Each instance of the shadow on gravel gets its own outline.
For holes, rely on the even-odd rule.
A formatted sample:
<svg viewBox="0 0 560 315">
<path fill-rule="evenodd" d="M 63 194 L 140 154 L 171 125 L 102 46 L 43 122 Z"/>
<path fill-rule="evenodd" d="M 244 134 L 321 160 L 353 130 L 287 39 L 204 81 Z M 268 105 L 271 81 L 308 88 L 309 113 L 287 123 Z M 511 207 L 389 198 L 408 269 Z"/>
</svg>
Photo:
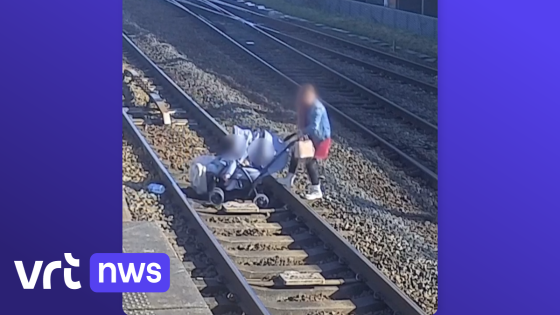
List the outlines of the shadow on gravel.
<svg viewBox="0 0 560 315">
<path fill-rule="evenodd" d="M 421 212 L 412 213 L 408 212 L 404 212 L 398 209 L 392 209 L 381 206 L 374 203 L 372 201 L 366 200 L 357 196 L 349 196 L 350 200 L 352 200 L 352 203 L 362 205 L 367 208 L 378 209 L 385 212 L 397 217 L 404 218 L 402 219 L 410 220 L 421 223 L 428 221 L 432 223 L 437 224 L 438 220 L 437 216 L 429 213 Z"/>
<path fill-rule="evenodd" d="M 135 182 L 129 181 L 123 182 L 123 185 L 137 192 L 139 192 L 142 190 L 146 189 L 147 185 L 147 182 L 149 182 L 149 180 L 142 182 Z M 138 153 L 136 152 L 135 152 L 136 154 Z"/>
</svg>

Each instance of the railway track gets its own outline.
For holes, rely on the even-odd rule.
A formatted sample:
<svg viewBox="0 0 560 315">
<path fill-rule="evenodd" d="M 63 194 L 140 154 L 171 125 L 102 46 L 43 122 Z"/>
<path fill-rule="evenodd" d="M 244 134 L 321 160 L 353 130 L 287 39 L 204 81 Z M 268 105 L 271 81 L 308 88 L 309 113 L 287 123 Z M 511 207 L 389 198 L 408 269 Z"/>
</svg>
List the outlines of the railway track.
<svg viewBox="0 0 560 315">
<path fill-rule="evenodd" d="M 299 25 L 243 8 L 236 5 L 221 1 L 194 1 L 180 0 L 181 3 L 194 3 L 212 10 L 228 10 L 241 17 L 257 24 L 260 29 L 280 39 L 298 49 L 312 51 L 314 56 L 320 55 L 324 59 L 332 59 L 362 68 L 369 76 L 381 76 L 388 80 L 392 80 L 395 85 L 402 84 L 415 86 L 426 92 L 437 95 L 437 70 L 414 63 L 411 65 L 407 59 L 394 59 L 393 54 L 386 58 L 386 53 L 352 42 Z"/>
<path fill-rule="evenodd" d="M 337 51 L 337 47 L 325 47 L 310 41 L 306 38 L 298 38 L 270 28 L 257 24 L 256 27 L 270 35 L 279 39 L 303 53 L 324 64 L 354 81 L 377 93 L 383 98 L 377 101 L 391 100 L 390 106 L 396 104 L 432 124 L 437 125 L 438 110 L 437 105 L 437 87 L 432 85 L 398 73 Z M 238 16 L 231 16 L 228 11 L 212 2 L 208 1 L 197 2 L 194 4 L 190 1 L 180 1 L 200 8 L 205 8 L 211 12 L 228 16 L 234 19 L 238 17 L 254 22 L 253 11 L 241 9 L 232 11 Z M 371 55 L 362 54 L 360 58 L 371 59 Z M 262 18 L 269 19 L 267 16 Z"/>
<path fill-rule="evenodd" d="M 158 93 L 152 89 L 150 82 L 133 70 L 123 68 L 123 96 L 128 106 L 134 97 L 130 91 L 132 85 L 142 90 L 141 94 L 144 98 L 145 106 L 129 106 L 123 108 L 123 141 L 133 148 L 133 152 L 137 154 L 144 164 L 144 168 L 150 172 L 151 180 L 163 183 L 166 188 L 166 192 L 161 203 L 172 217 L 171 226 L 176 239 L 175 244 L 184 248 L 183 255 L 184 265 L 193 278 L 194 282 L 214 314 L 268 314 L 265 307 L 252 290 L 226 252 L 219 244 L 211 232 L 203 223 L 190 204 L 185 202 L 185 197 L 172 174 L 168 170 L 156 152 L 158 148 L 154 148 L 147 141 L 146 130 L 151 134 L 148 128 L 164 123 L 162 112 L 166 112 L 167 105 L 155 101 L 154 97 L 149 97 L 150 92 Z M 185 118 L 185 111 L 177 111 L 174 116 L 174 124 L 180 124 L 179 116 Z M 137 126 L 143 127 L 141 132 Z M 182 254 L 175 248 L 178 255 Z M 147 219 L 141 217 L 136 219 Z"/>
<path fill-rule="evenodd" d="M 220 7 L 209 1 L 200 2 L 201 5 L 188 1 L 179 1 L 183 4 L 186 5 L 195 12 L 202 15 L 211 21 L 218 21 L 218 23 L 223 23 L 215 17 L 219 16 L 237 21 L 241 19 L 256 30 L 270 39 L 294 52 L 291 56 L 299 55 L 303 61 L 309 64 L 314 63 L 313 77 L 320 75 L 328 75 L 336 77 L 338 81 L 350 86 L 358 92 L 368 95 L 375 103 L 382 105 L 416 126 L 424 129 L 429 132 L 437 132 L 437 112 L 430 111 L 427 115 L 418 110 L 418 105 L 413 105 L 405 108 L 402 104 L 397 104 L 391 100 L 389 95 L 382 95 L 374 91 L 369 87 L 351 78 L 352 75 L 345 74 L 344 67 L 339 67 L 337 71 L 331 66 L 325 65 L 330 61 L 343 59 L 360 68 L 364 66 L 373 66 L 369 69 L 375 69 L 374 66 L 336 52 L 334 51 L 282 33 L 268 28 L 253 24 L 253 20 L 248 20 L 237 12 L 234 14 Z M 260 49 L 261 41 L 258 46 L 257 44 L 247 46 L 250 50 L 255 52 L 255 49 L 259 49 L 259 56 L 268 57 L 260 50 L 265 50 L 269 48 L 267 44 L 266 48 Z M 313 52 L 312 56 L 291 44 L 287 46 L 287 42 L 295 42 L 297 46 L 301 47 L 308 51 Z M 223 24 L 223 30 L 228 36 L 232 24 Z M 400 76 L 396 72 L 393 76 Z M 270 59 L 275 61 L 278 59 Z"/>
<path fill-rule="evenodd" d="M 425 79 L 432 80 L 436 79 L 439 71 L 421 59 L 416 62 L 410 59 L 411 55 L 404 58 L 395 54 L 395 48 L 387 44 L 382 45 L 394 51 L 388 52 L 365 45 L 365 43 L 354 40 L 347 36 L 348 38 L 341 37 L 340 32 L 333 32 L 329 33 L 322 29 L 308 22 L 303 22 L 296 19 L 291 19 L 278 12 L 273 11 L 261 10 L 256 6 L 247 6 L 248 2 L 243 2 L 228 0 L 206 0 L 228 9 L 234 9 L 255 22 L 264 24 L 292 35 L 300 38 L 351 50 L 369 56 L 373 56 L 391 63 L 396 66 L 405 67 L 400 69 L 413 69 L 422 74 L 426 75 Z M 207 2 L 201 0 L 197 2 Z M 184 1 L 189 2 L 189 0 Z"/>
<path fill-rule="evenodd" d="M 166 1 L 185 12 L 203 25 L 212 29 L 224 39 L 224 44 L 232 45 L 231 54 L 239 54 L 241 58 L 248 58 L 261 64 L 263 76 L 276 76 L 280 81 L 294 89 L 301 83 L 311 83 L 317 86 L 330 113 L 335 114 L 354 128 L 362 132 L 371 140 L 373 145 L 378 145 L 388 150 L 388 156 L 404 164 L 403 170 L 410 175 L 424 178 L 432 187 L 437 187 L 437 127 L 377 94 L 268 34 L 222 13 L 214 12 L 202 7 L 191 4 Z"/>
<path fill-rule="evenodd" d="M 230 304 L 240 306 L 246 314 L 374 314 L 392 311 L 402 314 L 424 314 L 422 310 L 405 295 L 315 212 L 294 195 L 269 177 L 265 183 L 267 191 L 277 200 L 282 200 L 285 205 L 271 209 L 256 209 L 248 205 L 234 206 L 227 205 L 220 212 L 209 208 L 183 195 L 188 184 L 184 179 L 184 172 L 177 171 L 177 156 L 158 157 L 161 141 L 147 140 L 136 124 L 147 128 L 146 124 L 187 124 L 210 143 L 228 132 L 187 95 L 135 46 L 123 32 L 123 50 L 128 60 L 141 69 L 153 81 L 143 80 L 146 94 L 152 93 L 149 102 L 153 103 L 152 109 L 123 108 L 123 124 L 125 131 L 145 153 L 167 189 L 166 195 L 175 200 L 177 205 L 187 218 L 189 234 L 195 236 L 195 248 L 207 256 L 206 265 L 215 267 L 218 274 L 214 279 L 202 279 L 206 286 L 219 285 L 227 287 Z"/>
</svg>

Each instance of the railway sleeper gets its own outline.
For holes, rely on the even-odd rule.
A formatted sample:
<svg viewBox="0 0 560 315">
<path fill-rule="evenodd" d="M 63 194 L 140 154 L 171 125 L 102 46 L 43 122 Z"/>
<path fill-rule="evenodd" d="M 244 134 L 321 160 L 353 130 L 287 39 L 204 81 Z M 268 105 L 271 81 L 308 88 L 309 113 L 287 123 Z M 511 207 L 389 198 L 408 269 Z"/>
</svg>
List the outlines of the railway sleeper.
<svg viewBox="0 0 560 315">
<path fill-rule="evenodd" d="M 203 205 L 196 203 L 197 206 L 195 206 L 196 210 L 200 213 L 208 214 L 221 215 L 232 215 L 234 216 L 238 214 L 232 213 L 228 213 L 226 209 L 217 209 L 214 207 L 203 206 Z M 275 215 L 282 217 L 292 214 L 285 208 L 278 208 L 264 209 L 260 208 L 257 214 L 260 215 L 264 215 L 268 217 L 271 217 Z"/>
<path fill-rule="evenodd" d="M 163 124 L 168 125 L 178 125 L 183 126 L 188 124 L 187 116 L 185 112 L 176 112 L 173 110 L 168 111 L 162 115 L 161 111 L 151 108 L 145 107 L 125 107 L 129 115 L 135 120 L 142 120 L 146 124 L 155 124 L 159 125 Z"/>
<path fill-rule="evenodd" d="M 372 301 L 371 298 L 362 298 L 364 299 L 352 300 L 327 300 L 312 302 L 308 301 L 300 302 L 265 302 L 265 306 L 275 315 L 305 315 L 317 313 L 321 311 L 326 312 L 334 312 L 342 314 L 347 314 L 363 312 L 366 310 L 370 311 L 373 309 L 378 309 L 380 310 L 385 308 L 385 303 L 376 300 Z"/>
<path fill-rule="evenodd" d="M 286 266 L 238 266 L 243 275 L 248 279 L 258 280 L 274 278 L 288 271 L 296 271 L 302 273 L 321 273 L 325 278 L 330 279 L 334 277 L 339 273 L 347 270 L 348 266 L 343 265 L 336 261 L 328 262 L 329 263 L 308 265 Z"/>
<path fill-rule="evenodd" d="M 307 279 L 301 279 L 297 282 L 288 282 L 284 283 L 280 276 L 276 276 L 271 279 L 263 278 L 265 279 L 247 279 L 247 282 L 254 287 L 260 287 L 274 289 L 297 288 L 304 293 L 305 290 L 309 290 L 309 287 L 332 286 L 339 286 L 347 284 L 357 283 L 358 281 L 354 278 L 343 278 L 323 279 L 320 281 L 317 280 L 321 277 L 315 277 Z"/>
<path fill-rule="evenodd" d="M 152 123 L 161 123 L 156 119 L 152 119 L 155 117 L 160 116 L 163 124 L 168 125 L 175 124 L 184 125 L 186 124 L 185 119 L 186 111 L 181 108 L 172 108 L 166 100 L 161 97 L 155 86 L 151 84 L 151 82 L 146 79 L 139 80 L 135 77 L 139 74 L 135 71 L 124 70 L 123 77 L 127 78 L 131 77 L 136 78 L 135 82 L 140 81 L 138 84 L 141 88 L 149 97 L 149 103 L 155 105 L 155 108 L 150 106 L 144 107 L 125 107 L 128 114 L 131 115 L 136 125 L 140 125 Z"/>
</svg>

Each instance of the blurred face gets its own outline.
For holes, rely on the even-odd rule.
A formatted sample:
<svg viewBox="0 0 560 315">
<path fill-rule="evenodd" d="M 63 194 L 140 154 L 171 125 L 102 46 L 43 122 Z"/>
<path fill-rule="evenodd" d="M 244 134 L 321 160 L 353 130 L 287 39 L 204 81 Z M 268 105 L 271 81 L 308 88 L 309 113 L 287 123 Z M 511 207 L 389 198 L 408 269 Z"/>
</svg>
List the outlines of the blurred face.
<svg viewBox="0 0 560 315">
<path fill-rule="evenodd" d="M 312 106 L 316 99 L 316 95 L 314 91 L 308 90 L 302 93 L 302 105 L 308 107 Z"/>
<path fill-rule="evenodd" d="M 240 153 L 241 152 L 237 152 L 240 148 L 239 143 L 244 140 L 242 139 L 237 135 L 227 135 L 224 139 L 222 147 L 222 154 L 226 154 L 224 153 L 239 155 Z"/>
<path fill-rule="evenodd" d="M 249 149 L 250 160 L 254 163 L 258 165 L 262 165 L 263 166 L 268 163 L 273 156 L 274 152 L 274 148 L 273 148 L 271 143 L 262 139 L 256 139 L 251 145 Z"/>
<path fill-rule="evenodd" d="M 233 139 L 232 135 L 227 135 L 229 136 L 225 136 L 222 140 L 220 148 L 221 154 L 230 152 L 232 150 L 233 146 Z"/>
</svg>

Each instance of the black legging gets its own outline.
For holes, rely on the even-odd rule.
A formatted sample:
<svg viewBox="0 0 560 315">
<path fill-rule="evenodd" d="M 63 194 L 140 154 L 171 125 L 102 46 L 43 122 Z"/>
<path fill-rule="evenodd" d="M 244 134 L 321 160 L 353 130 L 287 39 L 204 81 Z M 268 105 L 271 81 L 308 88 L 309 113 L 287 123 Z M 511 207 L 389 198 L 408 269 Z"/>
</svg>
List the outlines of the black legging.
<svg viewBox="0 0 560 315">
<path fill-rule="evenodd" d="M 304 159 L 307 172 L 312 185 L 319 185 L 319 178 L 318 163 L 316 159 L 314 158 L 307 158 L 309 159 Z M 298 166 L 299 161 L 296 157 L 292 155 L 292 156 L 289 167 L 289 173 L 294 174 L 296 173 L 296 170 Z"/>
</svg>

